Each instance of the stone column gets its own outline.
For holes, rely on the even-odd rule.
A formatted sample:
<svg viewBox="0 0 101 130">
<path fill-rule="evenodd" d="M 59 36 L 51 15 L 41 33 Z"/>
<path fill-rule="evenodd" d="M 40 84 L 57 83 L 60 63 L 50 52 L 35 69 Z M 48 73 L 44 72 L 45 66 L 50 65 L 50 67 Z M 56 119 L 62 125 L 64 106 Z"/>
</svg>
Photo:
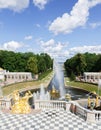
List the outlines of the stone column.
<svg viewBox="0 0 101 130">
<path fill-rule="evenodd" d="M 8 75 L 6 75 L 6 81 L 8 81 Z"/>
</svg>

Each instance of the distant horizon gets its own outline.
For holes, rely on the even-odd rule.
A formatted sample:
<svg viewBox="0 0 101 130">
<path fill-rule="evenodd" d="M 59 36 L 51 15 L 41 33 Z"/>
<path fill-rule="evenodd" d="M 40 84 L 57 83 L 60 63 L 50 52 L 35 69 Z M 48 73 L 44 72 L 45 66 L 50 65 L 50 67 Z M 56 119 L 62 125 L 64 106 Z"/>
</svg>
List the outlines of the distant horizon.
<svg viewBox="0 0 101 130">
<path fill-rule="evenodd" d="M 9 52 L 11 51 L 11 52 L 14 52 L 14 53 L 32 53 L 36 55 L 39 54 L 39 55 L 41 54 L 44 53 L 44 54 L 46 53 L 47 54 L 54 60 L 55 59 L 58 63 L 63 63 L 66 62 L 67 59 L 69 59 L 75 56 L 76 54 L 80 53 L 80 54 L 85 54 L 85 53 L 96 54 L 97 55 L 101 54 L 101 53 L 97 54 L 93 52 L 84 52 L 84 53 L 80 53 L 80 52 L 78 52 L 73 55 L 72 56 L 67 58 L 67 59 L 64 60 L 58 60 L 58 57 L 56 58 L 50 56 L 50 54 L 47 53 L 48 52 L 34 53 L 35 52 L 27 51 L 27 52 L 13 51 L 13 50 L 2 50 L 2 51 L 8 51 Z M 1 50 L 0 50 L 1 51 Z"/>
</svg>

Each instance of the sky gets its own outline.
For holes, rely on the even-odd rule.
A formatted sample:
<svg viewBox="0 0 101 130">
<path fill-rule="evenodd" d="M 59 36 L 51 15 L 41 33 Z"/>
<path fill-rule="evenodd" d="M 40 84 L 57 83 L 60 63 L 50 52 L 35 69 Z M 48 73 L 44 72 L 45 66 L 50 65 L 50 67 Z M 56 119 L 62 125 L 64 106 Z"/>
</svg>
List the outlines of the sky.
<svg viewBox="0 0 101 130">
<path fill-rule="evenodd" d="M 36 54 L 41 53 L 47 53 L 53 58 L 57 59 L 57 60 L 62 62 L 78 53 L 83 53 L 87 52 L 92 53 L 101 54 L 101 0 L 8 0 L 0 0 L 0 50 L 5 50 L 19 52 L 32 52 Z"/>
</svg>

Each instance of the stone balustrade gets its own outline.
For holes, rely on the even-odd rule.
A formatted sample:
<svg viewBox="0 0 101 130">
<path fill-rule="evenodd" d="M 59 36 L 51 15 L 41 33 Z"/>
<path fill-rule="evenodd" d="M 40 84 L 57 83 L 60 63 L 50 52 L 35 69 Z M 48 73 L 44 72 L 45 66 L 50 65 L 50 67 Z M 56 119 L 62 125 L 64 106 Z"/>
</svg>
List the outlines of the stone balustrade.
<svg viewBox="0 0 101 130">
<path fill-rule="evenodd" d="M 66 108 L 69 108 L 71 104 L 68 103 L 67 105 L 67 102 L 63 101 L 49 100 L 51 101 L 45 100 L 47 101 L 42 100 L 44 101 L 40 100 L 36 100 L 35 103 L 35 109 L 44 109 L 42 110 L 47 109 L 51 109 L 64 110 L 70 110 Z"/>
<path fill-rule="evenodd" d="M 61 110 L 70 111 L 75 114 L 81 118 L 82 118 L 86 121 L 92 123 L 96 123 L 100 122 L 101 124 L 101 111 L 92 110 L 92 111 L 85 108 L 79 105 L 77 102 L 73 101 L 68 102 L 64 101 L 50 100 L 35 100 L 34 105 L 35 105 L 35 109 L 49 110 L 47 109 L 56 110 L 54 109 L 59 110 Z M 9 99 L 0 99 L 0 109 L 1 111 L 6 109 L 10 109 L 11 105 L 11 100 Z"/>
<path fill-rule="evenodd" d="M 9 110 L 11 106 L 11 100 L 9 99 L 0 99 L 0 109 L 1 111 L 7 109 Z"/>
<path fill-rule="evenodd" d="M 63 110 L 70 111 L 75 114 L 79 116 L 79 117 L 84 119 L 85 121 L 93 123 L 101 122 L 101 111 L 92 110 L 92 111 L 85 108 L 79 105 L 77 102 L 73 101 L 69 102 L 63 101 L 58 101 L 54 100 L 46 101 L 36 100 L 35 103 L 35 109 L 41 109 L 43 110 L 48 109 L 52 109 Z"/>
<path fill-rule="evenodd" d="M 85 120 L 85 121 L 93 123 L 101 122 L 101 111 L 91 110 L 85 108 L 81 106 L 76 102 L 72 102 L 71 105 L 72 106 L 70 110 L 71 112 L 79 116 Z M 74 109 L 74 110 L 73 111 L 73 109 Z"/>
</svg>

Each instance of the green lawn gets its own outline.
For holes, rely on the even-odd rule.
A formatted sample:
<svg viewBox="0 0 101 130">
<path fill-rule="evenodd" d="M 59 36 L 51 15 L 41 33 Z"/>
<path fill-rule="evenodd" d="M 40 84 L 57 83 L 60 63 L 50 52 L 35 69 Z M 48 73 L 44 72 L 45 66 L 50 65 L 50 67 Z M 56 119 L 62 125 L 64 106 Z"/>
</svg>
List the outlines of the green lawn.
<svg viewBox="0 0 101 130">
<path fill-rule="evenodd" d="M 14 91 L 15 90 L 31 89 L 34 88 L 32 89 L 40 88 L 41 84 L 43 84 L 46 88 L 52 78 L 53 74 L 53 72 L 51 71 L 48 72 L 44 73 L 41 79 L 36 81 L 32 80 L 34 81 L 24 82 L 18 83 L 6 86 L 3 87 L 2 92 L 3 90 L 3 95 L 8 95 Z"/>
<path fill-rule="evenodd" d="M 95 91 L 97 94 L 98 92 L 98 85 L 91 84 L 87 83 L 79 82 L 71 81 L 70 82 L 68 78 L 65 78 L 65 85 L 68 86 L 76 87 L 86 90 L 90 92 Z M 99 95 L 101 96 L 101 88 L 99 91 Z"/>
</svg>

